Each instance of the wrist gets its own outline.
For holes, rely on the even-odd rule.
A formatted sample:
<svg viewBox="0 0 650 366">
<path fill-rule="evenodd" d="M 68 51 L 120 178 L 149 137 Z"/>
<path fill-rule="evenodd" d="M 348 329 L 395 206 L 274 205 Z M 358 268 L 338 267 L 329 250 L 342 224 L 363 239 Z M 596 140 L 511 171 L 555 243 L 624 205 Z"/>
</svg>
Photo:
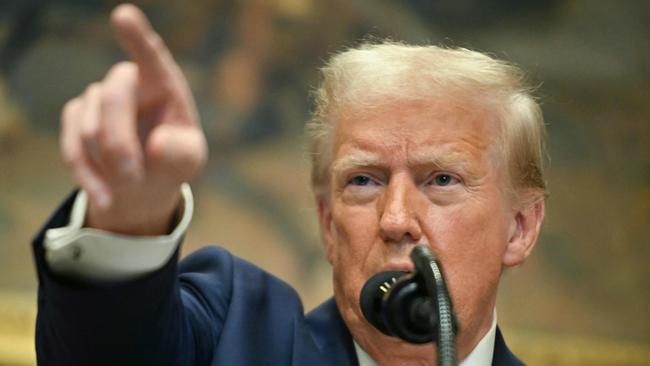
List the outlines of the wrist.
<svg viewBox="0 0 650 366">
<path fill-rule="evenodd" d="M 169 234 L 183 212 L 183 201 L 178 187 L 172 190 L 161 191 L 154 195 L 150 190 L 145 194 L 133 193 L 114 197 L 111 206 L 103 210 L 91 201 L 88 202 L 87 214 L 84 226 L 90 228 L 131 236 L 156 236 Z"/>
</svg>

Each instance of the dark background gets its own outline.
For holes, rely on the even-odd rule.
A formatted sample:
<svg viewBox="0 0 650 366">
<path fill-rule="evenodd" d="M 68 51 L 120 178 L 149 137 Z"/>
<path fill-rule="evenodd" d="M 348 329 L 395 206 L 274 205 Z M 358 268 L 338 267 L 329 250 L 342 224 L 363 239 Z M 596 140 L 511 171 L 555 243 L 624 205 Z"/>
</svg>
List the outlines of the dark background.
<svg viewBox="0 0 650 366">
<path fill-rule="evenodd" d="M 208 243 L 217 243 L 279 275 L 299 289 L 309 310 L 331 294 L 330 271 L 323 258 L 308 182 L 308 164 L 302 149 L 302 128 L 312 106 L 309 95 L 318 80 L 317 67 L 335 51 L 372 37 L 473 48 L 519 63 L 537 84 L 548 128 L 550 162 L 548 171 L 549 195 L 544 233 L 533 256 L 524 266 L 504 273 L 497 310 L 499 321 L 515 351 L 532 364 L 650 365 L 650 6 L 647 1 L 419 0 L 345 0 L 138 1 L 185 70 L 195 93 L 210 146 L 210 164 L 194 186 L 198 208 L 184 247 L 186 253 Z M 66 100 L 82 92 L 86 84 L 102 77 L 111 64 L 124 57 L 111 36 L 107 18 L 116 1 L 54 0 L 0 0 L 0 365 L 33 364 L 33 329 L 36 283 L 29 245 L 30 237 L 74 184 L 59 158 L 57 143 L 60 109 Z"/>
</svg>

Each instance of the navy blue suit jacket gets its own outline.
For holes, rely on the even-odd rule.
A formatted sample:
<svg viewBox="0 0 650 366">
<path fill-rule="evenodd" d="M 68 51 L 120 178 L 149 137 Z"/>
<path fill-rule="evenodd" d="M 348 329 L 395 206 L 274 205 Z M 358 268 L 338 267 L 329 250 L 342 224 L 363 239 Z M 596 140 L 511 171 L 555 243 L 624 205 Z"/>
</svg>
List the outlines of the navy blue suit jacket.
<svg viewBox="0 0 650 366">
<path fill-rule="evenodd" d="M 220 248 L 212 247 L 201 249 L 177 264 L 178 253 L 160 270 L 135 280 L 116 283 L 90 283 L 62 277 L 51 273 L 45 262 L 43 243 L 44 233 L 47 229 L 67 225 L 73 200 L 71 195 L 63 204 L 34 239 L 33 246 L 39 281 L 36 345 L 38 365 L 341 365 L 358 365 L 351 336 L 332 298 L 305 316 L 298 294 L 290 286 L 268 273 Z M 493 365 L 521 365 L 519 361 L 510 353 L 497 329 Z"/>
</svg>

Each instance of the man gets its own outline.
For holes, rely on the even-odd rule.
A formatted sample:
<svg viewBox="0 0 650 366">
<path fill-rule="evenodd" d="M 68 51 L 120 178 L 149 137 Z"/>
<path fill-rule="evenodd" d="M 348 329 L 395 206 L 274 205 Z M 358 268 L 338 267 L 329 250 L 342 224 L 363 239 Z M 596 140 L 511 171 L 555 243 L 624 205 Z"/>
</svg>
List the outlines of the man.
<svg viewBox="0 0 650 366">
<path fill-rule="evenodd" d="M 103 81 L 94 84 L 65 106 L 62 117 L 61 149 L 83 191 L 69 198 L 33 242 L 40 279 L 37 331 L 38 358 L 41 364 L 78 364 L 347 365 L 434 365 L 437 357 L 432 344 L 412 345 L 380 333 L 363 318 L 359 305 L 360 289 L 370 276 L 385 270 L 413 271 L 408 255 L 417 243 L 428 244 L 441 261 L 460 326 L 457 341 L 457 359 L 464 365 L 521 364 L 508 350 L 496 325 L 495 301 L 501 271 L 525 262 L 537 241 L 544 215 L 543 122 L 539 108 L 523 85 L 519 69 L 476 52 L 394 44 L 367 45 L 337 55 L 322 69 L 324 78 L 317 95 L 317 109 L 307 127 L 313 161 L 312 180 L 326 255 L 333 268 L 334 298 L 305 316 L 296 293 L 277 279 L 221 249 L 200 250 L 177 265 L 177 246 L 191 217 L 192 199 L 186 183 L 198 174 L 206 158 L 206 146 L 189 88 L 178 66 L 142 13 L 132 5 L 122 5 L 111 14 L 118 40 L 134 61 L 113 66 Z"/>
</svg>

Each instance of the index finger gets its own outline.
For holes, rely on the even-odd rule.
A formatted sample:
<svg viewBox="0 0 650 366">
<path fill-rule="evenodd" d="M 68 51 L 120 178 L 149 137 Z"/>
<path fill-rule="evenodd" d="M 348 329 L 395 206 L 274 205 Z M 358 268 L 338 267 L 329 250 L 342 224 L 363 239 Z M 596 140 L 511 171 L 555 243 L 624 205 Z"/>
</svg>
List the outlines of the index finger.
<svg viewBox="0 0 650 366">
<path fill-rule="evenodd" d="M 165 45 L 162 39 L 154 30 L 143 12 L 137 7 L 131 4 L 122 4 L 115 8 L 111 15 L 111 23 L 121 46 L 138 66 L 141 78 L 149 82 L 159 83 L 172 82 L 175 78 L 177 66 L 170 52 Z"/>
</svg>

